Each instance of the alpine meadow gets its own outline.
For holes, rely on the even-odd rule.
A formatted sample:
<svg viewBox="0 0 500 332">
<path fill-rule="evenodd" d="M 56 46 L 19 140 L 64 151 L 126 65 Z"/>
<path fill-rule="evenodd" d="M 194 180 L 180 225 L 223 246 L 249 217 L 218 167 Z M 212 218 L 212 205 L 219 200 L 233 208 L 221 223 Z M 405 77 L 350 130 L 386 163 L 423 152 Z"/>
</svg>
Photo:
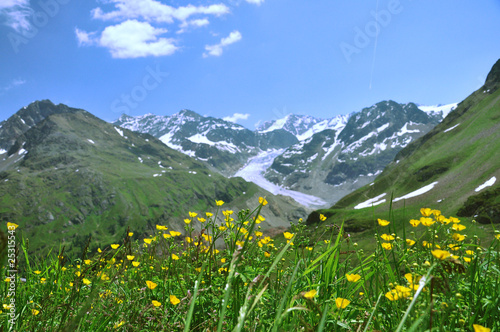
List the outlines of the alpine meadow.
<svg viewBox="0 0 500 332">
<path fill-rule="evenodd" d="M 62 0 L 13 0 L 0 2 L 0 106 L 0 331 L 75 332 L 130 331 L 268 332 L 296 331 L 411 332 L 500 332 L 500 45 L 498 39 L 500 6 L 495 0 L 459 4 L 451 0 L 429 3 L 404 0 L 378 0 L 371 3 L 319 0 L 313 2 L 265 0 L 178 1 L 158 0 L 94 0 L 82 2 Z"/>
</svg>

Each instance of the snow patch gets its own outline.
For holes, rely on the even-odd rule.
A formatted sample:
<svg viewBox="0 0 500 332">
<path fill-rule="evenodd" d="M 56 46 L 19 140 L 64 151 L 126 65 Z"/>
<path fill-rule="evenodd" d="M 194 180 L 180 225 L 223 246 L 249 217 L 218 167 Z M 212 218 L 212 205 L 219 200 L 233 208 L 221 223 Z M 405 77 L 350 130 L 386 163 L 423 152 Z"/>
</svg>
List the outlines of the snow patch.
<svg viewBox="0 0 500 332">
<path fill-rule="evenodd" d="M 143 159 L 140 157 L 138 157 L 138 160 L 142 163 L 143 163 Z"/>
<path fill-rule="evenodd" d="M 438 182 L 439 181 L 437 181 L 430 184 L 419 189 L 401 197 L 396 198 L 392 201 L 394 202 L 398 202 L 397 201 L 414 197 L 421 195 L 433 189 L 434 187 Z"/>
<path fill-rule="evenodd" d="M 0 149 L 0 154 L 3 154 L 7 153 L 7 150 L 3 149 Z"/>
<path fill-rule="evenodd" d="M 96 143 L 92 140 L 90 139 L 88 139 L 86 140 L 92 144 L 94 144 Z"/>
<path fill-rule="evenodd" d="M 488 180 L 484 183 L 476 188 L 475 191 L 476 192 L 478 192 L 482 190 L 487 187 L 492 186 L 496 181 L 496 177 L 494 176 Z"/>
<path fill-rule="evenodd" d="M 452 130 L 458 126 L 461 125 L 459 124 L 461 123 L 457 124 L 454 126 L 447 129 L 442 132 L 445 132 L 443 133 L 448 132 Z"/>
<path fill-rule="evenodd" d="M 120 129 L 116 127 L 113 128 L 120 134 L 120 136 L 124 137 L 123 130 Z"/>
<path fill-rule="evenodd" d="M 354 209 L 360 209 L 369 207 L 381 204 L 385 202 L 387 200 L 385 199 L 379 200 L 387 194 L 385 193 L 384 193 L 380 195 L 363 202 L 355 206 Z"/>
</svg>

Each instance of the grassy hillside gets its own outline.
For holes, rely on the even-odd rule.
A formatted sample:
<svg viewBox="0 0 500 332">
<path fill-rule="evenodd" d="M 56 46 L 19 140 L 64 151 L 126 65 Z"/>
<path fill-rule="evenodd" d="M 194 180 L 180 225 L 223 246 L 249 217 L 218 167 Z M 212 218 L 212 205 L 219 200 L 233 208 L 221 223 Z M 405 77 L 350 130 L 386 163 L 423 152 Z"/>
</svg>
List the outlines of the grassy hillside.
<svg viewBox="0 0 500 332">
<path fill-rule="evenodd" d="M 435 208 L 456 216 L 460 214 L 467 220 L 476 220 L 483 223 L 500 222 L 500 199 L 498 194 L 499 182 L 495 182 L 493 186 L 484 189 L 478 193 L 474 190 L 493 177 L 500 179 L 500 159 L 498 155 L 500 148 L 500 84 L 497 80 L 500 75 L 495 76 L 500 67 L 500 60 L 492 70 L 485 85 L 467 98 L 437 126 L 427 134 L 409 145 L 398 154 L 393 162 L 387 166 L 374 182 L 348 195 L 335 204 L 332 208 L 315 212 L 309 216 L 308 223 L 318 222 L 319 212 L 330 217 L 326 224 L 334 221 L 345 220 L 348 228 L 355 232 L 373 228 L 375 220 L 374 215 L 385 215 L 393 220 L 402 222 L 423 207 Z M 425 193 L 406 199 L 395 200 L 434 183 L 434 187 Z M 373 198 L 374 207 L 359 208 L 359 204 L 364 202 Z M 394 200 L 391 206 L 391 196 Z"/>
<path fill-rule="evenodd" d="M 245 209 L 248 201 L 258 194 L 267 196 L 275 207 L 263 227 L 288 225 L 288 218 L 297 218 L 296 213 L 305 217 L 305 210 L 296 208 L 283 198 L 275 198 L 258 187 L 239 178 L 227 179 L 208 170 L 203 164 L 165 146 L 162 142 L 147 134 L 139 134 L 123 129 L 119 129 L 82 110 L 50 115 L 17 138 L 13 146 L 0 162 L 0 220 L 14 222 L 20 225 L 19 229 L 28 240 L 30 251 L 46 252 L 53 247 L 66 246 L 67 252 L 77 254 L 82 250 L 89 236 L 93 237 L 95 246 L 110 244 L 125 234 L 128 227 L 135 229 L 136 234 L 145 235 L 154 230 L 154 225 L 160 223 L 182 230 L 181 223 L 189 209 L 206 209 L 215 206 L 215 199 L 224 200 L 230 207 Z"/>
</svg>

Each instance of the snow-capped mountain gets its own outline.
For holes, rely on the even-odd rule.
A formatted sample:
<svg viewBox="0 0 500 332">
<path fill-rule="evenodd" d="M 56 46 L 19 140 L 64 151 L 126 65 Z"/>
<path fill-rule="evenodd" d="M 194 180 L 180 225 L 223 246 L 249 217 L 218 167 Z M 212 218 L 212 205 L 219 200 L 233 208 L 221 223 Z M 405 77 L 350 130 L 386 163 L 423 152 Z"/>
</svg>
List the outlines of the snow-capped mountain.
<svg viewBox="0 0 500 332">
<path fill-rule="evenodd" d="M 458 103 L 450 103 L 452 104 L 441 105 L 443 104 L 429 106 L 417 104 L 418 108 L 431 116 L 435 116 L 439 118 L 439 119 L 443 119 L 452 111 L 457 107 Z"/>
<path fill-rule="evenodd" d="M 316 133 L 329 129 L 340 130 L 346 125 L 349 115 L 341 115 L 328 119 L 320 119 L 305 115 L 288 114 L 283 118 L 266 122 L 257 128 L 258 133 L 265 133 L 280 129 L 286 130 L 296 136 L 299 141 L 306 140 Z"/>
<path fill-rule="evenodd" d="M 234 123 L 211 117 L 204 117 L 192 111 L 184 110 L 171 116 L 159 116 L 151 114 L 137 117 L 123 116 L 113 124 L 132 130 L 150 134 L 158 138 L 170 147 L 206 163 L 226 176 L 240 176 L 249 181 L 256 181 L 268 188 L 274 187 L 274 192 L 279 192 L 276 186 L 280 186 L 287 190 L 285 194 L 291 196 L 301 194 L 316 195 L 312 200 L 333 203 L 340 198 L 374 179 L 401 149 L 417 138 L 424 135 L 443 119 L 457 104 L 419 107 L 415 103 L 399 104 L 393 101 L 385 101 L 348 115 L 341 115 L 328 119 L 319 119 L 311 116 L 290 114 L 280 119 L 266 122 L 253 131 Z"/>
<path fill-rule="evenodd" d="M 397 153 L 412 141 L 428 132 L 442 119 L 436 108 L 427 112 L 422 111 L 414 103 L 400 104 L 393 101 L 384 101 L 351 115 L 345 124 L 318 132 L 290 147 L 282 154 L 275 158 L 270 168 L 266 171 L 265 176 L 270 182 L 283 184 L 287 188 L 318 196 L 329 202 L 333 202 L 348 193 L 372 181 L 394 158 Z"/>
<path fill-rule="evenodd" d="M 202 116 L 190 110 L 183 110 L 171 116 L 159 116 L 151 114 L 135 117 L 123 115 L 112 124 L 131 130 L 150 134 L 158 138 L 169 147 L 195 158 L 205 162 L 225 175 L 232 175 L 245 164 L 248 158 L 268 149 L 282 149 L 298 142 L 297 138 L 292 134 L 282 129 L 261 133 L 251 131 L 240 125 L 217 118 Z"/>
</svg>

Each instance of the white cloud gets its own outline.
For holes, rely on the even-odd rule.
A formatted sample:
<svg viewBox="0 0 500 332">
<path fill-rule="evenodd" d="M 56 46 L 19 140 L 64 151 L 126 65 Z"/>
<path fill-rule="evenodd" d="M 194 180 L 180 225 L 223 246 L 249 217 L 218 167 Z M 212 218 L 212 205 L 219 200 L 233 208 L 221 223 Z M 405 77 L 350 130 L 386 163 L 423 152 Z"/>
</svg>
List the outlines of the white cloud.
<svg viewBox="0 0 500 332">
<path fill-rule="evenodd" d="M 208 53 L 204 53 L 202 57 L 214 56 L 218 56 L 222 55 L 223 51 L 223 48 L 229 45 L 239 41 L 242 39 L 242 35 L 239 31 L 235 30 L 235 31 L 231 32 L 229 36 L 221 39 L 220 43 L 215 45 L 207 45 L 206 44 L 205 49 Z"/>
<path fill-rule="evenodd" d="M 23 32 L 28 31 L 32 28 L 29 18 L 33 15 L 33 10 L 30 6 L 29 0 L 2 0 L 0 3 L 0 19 L 3 24 L 10 27 L 18 32 Z"/>
<path fill-rule="evenodd" d="M 94 37 L 95 33 L 89 33 L 76 28 L 75 33 L 80 46 L 96 45 L 107 48 L 110 52 L 113 58 L 134 58 L 150 56 L 163 56 L 173 54 L 178 48 L 175 44 L 175 40 L 168 38 L 163 38 L 158 36 L 166 33 L 167 29 L 156 28 L 145 22 L 139 22 L 136 20 L 128 20 L 119 24 L 106 27 L 100 37 Z"/>
<path fill-rule="evenodd" d="M 81 46 L 87 46 L 92 45 L 96 43 L 95 36 L 94 38 L 95 33 L 88 33 L 77 28 L 75 28 L 75 33 L 78 41 L 78 45 Z"/>
<path fill-rule="evenodd" d="M 0 92 L 5 92 L 11 90 L 11 89 L 22 85 L 26 83 L 27 81 L 23 79 L 17 78 L 18 79 L 13 79 L 9 84 L 3 87 L 0 87 Z"/>
<path fill-rule="evenodd" d="M 133 58 L 149 56 L 161 56 L 173 54 L 178 48 L 174 44 L 174 39 L 161 38 L 157 37 L 167 32 L 167 29 L 156 28 L 145 22 L 139 22 L 135 20 L 129 20 L 114 26 L 108 26 L 102 33 L 99 43 L 100 45 L 109 49 L 113 58 Z"/>
<path fill-rule="evenodd" d="M 196 28 L 198 27 L 202 27 L 208 25 L 210 23 L 208 19 L 204 18 L 202 19 L 198 19 L 187 21 L 182 22 L 179 27 L 181 29 L 176 32 L 179 33 L 184 33 L 188 27 L 189 28 L 191 26 Z"/>
<path fill-rule="evenodd" d="M 246 114 L 239 113 L 234 113 L 232 116 L 228 116 L 223 118 L 223 120 L 235 123 L 239 120 L 246 120 L 249 118 L 250 114 L 246 113 Z"/>
<path fill-rule="evenodd" d="M 249 3 L 258 5 L 259 6 L 265 1 L 263 0 L 244 0 Z"/>
<path fill-rule="evenodd" d="M 171 6 L 166 5 L 156 0 L 110 0 L 109 2 L 114 3 L 117 10 L 105 13 L 101 7 L 95 8 L 92 12 L 93 18 L 104 20 L 127 19 L 143 19 L 149 22 L 174 23 L 174 19 L 182 21 L 186 20 L 191 16 L 198 14 L 212 15 L 219 16 L 227 14 L 231 11 L 225 4 L 215 4 L 207 6 L 199 6 L 189 5 L 176 8 Z"/>
</svg>

